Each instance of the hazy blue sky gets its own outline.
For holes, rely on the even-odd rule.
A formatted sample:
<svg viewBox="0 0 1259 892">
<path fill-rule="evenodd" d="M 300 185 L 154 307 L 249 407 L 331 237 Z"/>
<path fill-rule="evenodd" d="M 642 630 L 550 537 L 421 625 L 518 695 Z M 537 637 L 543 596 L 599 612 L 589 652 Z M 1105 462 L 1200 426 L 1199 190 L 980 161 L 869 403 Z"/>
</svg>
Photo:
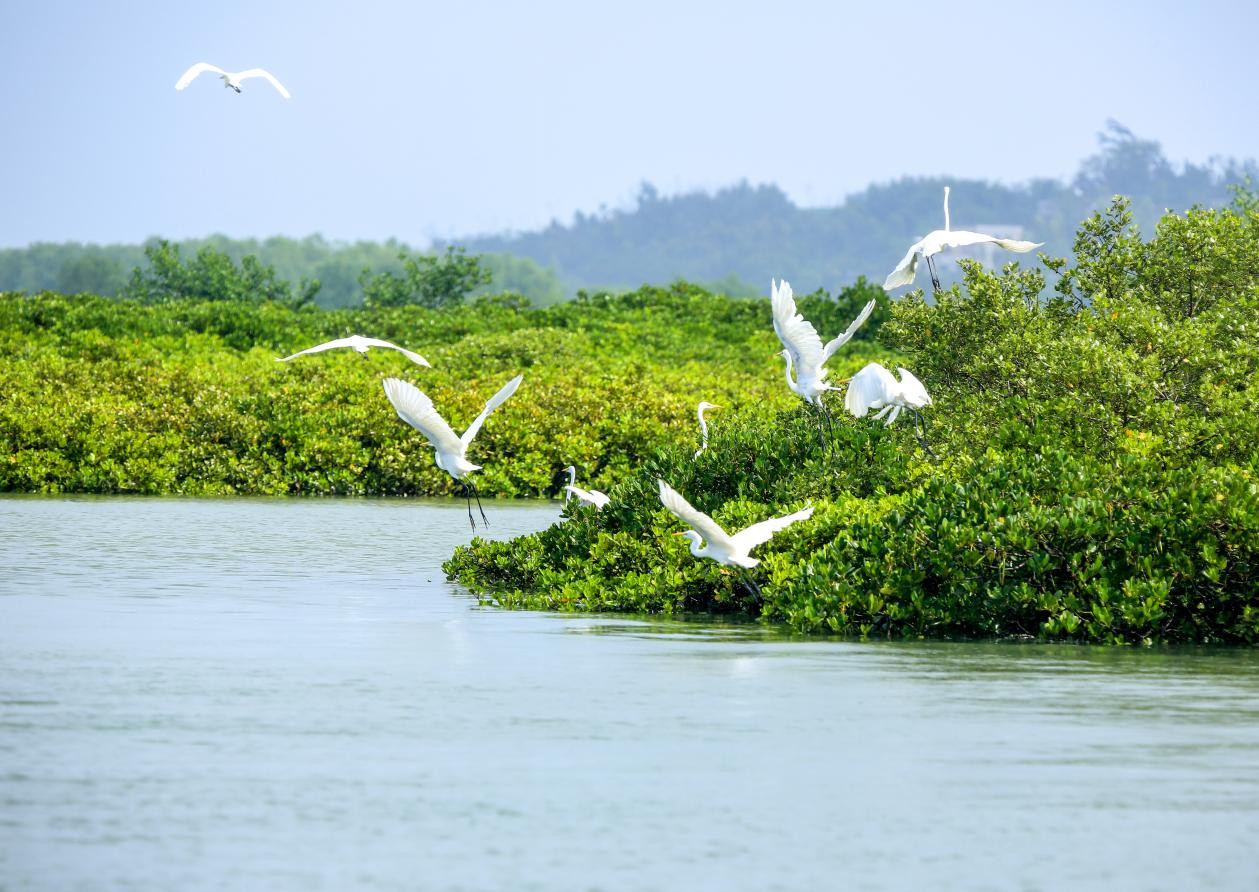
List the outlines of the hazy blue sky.
<svg viewBox="0 0 1259 892">
<path fill-rule="evenodd" d="M 484 3 L 283 2 L 0 2 L 0 246 L 47 240 L 134 241 L 150 236 L 306 234 L 409 241 L 537 225 L 629 201 L 645 179 L 670 192 L 737 181 L 776 182 L 803 204 L 833 203 L 868 184 L 908 174 L 949 174 L 1010 180 L 1071 174 L 1109 116 L 1162 143 L 1173 160 L 1259 156 L 1254 69 L 1259 4 L 1238 2 L 1113 2 L 1000 4 L 778 2 Z M 186 66 L 202 59 L 231 70 L 266 66 L 290 87 L 289 103 L 259 80 L 237 96 L 206 75 L 180 94 L 172 86 Z"/>
</svg>

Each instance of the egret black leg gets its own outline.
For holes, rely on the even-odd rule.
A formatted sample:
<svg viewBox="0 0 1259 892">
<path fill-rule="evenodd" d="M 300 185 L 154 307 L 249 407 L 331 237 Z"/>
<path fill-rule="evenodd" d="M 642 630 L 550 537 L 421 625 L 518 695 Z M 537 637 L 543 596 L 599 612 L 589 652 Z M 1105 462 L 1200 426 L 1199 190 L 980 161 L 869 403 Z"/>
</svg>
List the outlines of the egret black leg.
<svg viewBox="0 0 1259 892">
<path fill-rule="evenodd" d="M 469 485 L 477 503 L 478 509 L 483 520 L 483 525 L 488 526 L 488 519 L 485 514 L 479 498 L 479 492 L 475 486 L 476 485 L 470 483 Z"/>
<path fill-rule="evenodd" d="M 472 529 L 475 531 L 475 523 L 471 509 L 471 490 L 468 483 L 465 481 L 461 481 L 463 487 L 466 500 L 469 520 Z"/>
<path fill-rule="evenodd" d="M 938 460 L 938 456 L 931 448 L 927 440 L 925 419 L 918 410 L 914 410 L 915 419 L 916 419 L 915 431 L 918 435 L 919 442 L 927 453 L 934 459 Z"/>
<path fill-rule="evenodd" d="M 750 571 L 744 568 L 741 574 L 743 583 L 749 594 L 759 600 L 763 600 L 763 594 L 760 588 L 750 575 Z"/>
<path fill-rule="evenodd" d="M 934 262 L 933 257 L 927 257 L 927 262 L 934 291 L 941 291 L 942 288 Z"/>
</svg>

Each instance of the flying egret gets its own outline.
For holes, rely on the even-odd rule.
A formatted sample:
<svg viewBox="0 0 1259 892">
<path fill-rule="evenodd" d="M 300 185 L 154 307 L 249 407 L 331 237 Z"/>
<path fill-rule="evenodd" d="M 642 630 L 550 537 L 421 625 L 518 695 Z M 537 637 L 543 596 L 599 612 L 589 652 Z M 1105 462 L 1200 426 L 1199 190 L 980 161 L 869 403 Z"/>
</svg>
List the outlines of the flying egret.
<svg viewBox="0 0 1259 892">
<path fill-rule="evenodd" d="M 700 449 L 694 453 L 693 459 L 697 459 L 708 447 L 708 430 L 704 412 L 711 409 L 720 409 L 720 406 L 702 400 L 698 405 L 697 411 L 697 415 L 701 432 L 702 441 Z"/>
<path fill-rule="evenodd" d="M 424 435 L 434 449 L 437 466 L 463 485 L 468 504 L 468 516 L 474 530 L 475 524 L 471 510 L 471 500 L 475 497 L 484 523 L 488 525 L 475 485 L 463 477 L 481 467 L 466 460 L 466 451 L 487 417 L 515 393 L 523 379 L 523 375 L 517 375 L 488 400 L 481 412 L 461 436 L 457 436 L 435 408 L 430 398 L 409 383 L 395 378 L 385 378 L 383 385 L 386 395 L 400 418 Z"/>
<path fill-rule="evenodd" d="M 276 361 L 286 362 L 305 354 L 311 354 L 339 348 L 348 347 L 365 356 L 370 347 L 391 349 L 399 352 L 418 365 L 430 367 L 430 363 L 419 354 L 384 340 L 366 337 L 356 334 L 317 345 L 282 358 L 277 358 Z"/>
<path fill-rule="evenodd" d="M 950 189 L 947 185 L 944 189 L 944 205 L 945 225 L 943 230 L 932 231 L 911 246 L 905 256 L 885 280 L 883 287 L 888 291 L 914 282 L 920 254 L 926 259 L 934 289 L 939 291 L 941 287 L 932 257 L 947 248 L 963 247 L 978 244 L 995 244 L 1002 248 L 1017 253 L 1026 253 L 1044 244 L 1003 238 L 966 230 L 951 230 L 948 204 Z"/>
<path fill-rule="evenodd" d="M 776 283 L 771 280 L 773 326 L 784 348 L 779 355 L 784 356 L 787 387 L 818 410 L 827 426 L 833 426 L 833 422 L 821 396 L 827 391 L 837 389 L 826 381 L 828 374 L 825 364 L 839 348 L 848 342 L 871 314 L 876 304 L 874 300 L 869 301 L 845 331 L 824 345 L 814 326 L 798 313 L 791 287 L 786 281 Z"/>
<path fill-rule="evenodd" d="M 883 425 L 890 426 L 904 409 L 912 412 L 917 421 L 916 433 L 927 452 L 936 457 L 927 442 L 925 432 L 926 426 L 920 410 L 934 403 L 921 381 L 904 367 L 897 367 L 901 377 L 900 382 L 884 367 L 877 363 L 868 363 L 850 380 L 845 398 L 845 406 L 854 417 L 863 417 L 871 410 L 878 409 L 875 420 L 886 418 Z"/>
<path fill-rule="evenodd" d="M 769 541 L 775 533 L 798 521 L 809 519 L 814 510 L 812 505 L 786 516 L 769 519 L 752 525 L 732 535 L 727 533 L 708 515 L 696 509 L 682 496 L 662 480 L 658 479 L 660 501 L 664 506 L 680 520 L 694 528 L 677 534 L 690 540 L 690 553 L 697 558 L 708 558 L 720 564 L 748 570 L 757 566 L 760 561 L 749 556 L 750 549 Z M 745 574 L 744 581 L 755 596 L 762 596 L 758 585 Z M 701 542 L 708 543 L 701 548 Z"/>
<path fill-rule="evenodd" d="M 242 92 L 240 84 L 246 79 L 258 77 L 265 78 L 286 100 L 291 98 L 287 89 L 269 72 L 260 68 L 254 68 L 239 72 L 229 72 L 205 62 L 199 62 L 187 69 L 179 79 L 175 86 L 176 90 L 182 90 L 202 73 L 207 71 L 215 73 L 224 81 L 225 87 L 235 90 L 238 94 Z"/>
<path fill-rule="evenodd" d="M 598 511 L 610 502 L 610 497 L 598 490 L 586 490 L 575 486 L 576 468 L 571 465 L 565 469 L 569 474 L 569 484 L 564 487 L 566 491 L 566 501 L 573 496 L 583 503 L 593 505 Z"/>
</svg>

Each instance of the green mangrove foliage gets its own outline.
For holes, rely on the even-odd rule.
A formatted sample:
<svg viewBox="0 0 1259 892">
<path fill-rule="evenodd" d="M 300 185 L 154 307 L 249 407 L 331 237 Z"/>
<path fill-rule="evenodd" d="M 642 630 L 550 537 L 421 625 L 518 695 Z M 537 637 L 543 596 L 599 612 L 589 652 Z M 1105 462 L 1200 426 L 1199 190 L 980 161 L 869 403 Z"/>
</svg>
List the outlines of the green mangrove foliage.
<svg viewBox="0 0 1259 892">
<path fill-rule="evenodd" d="M 489 420 L 474 445 L 473 459 L 486 466 L 476 482 L 484 495 L 535 496 L 557 493 L 565 466 L 576 463 L 591 486 L 608 487 L 629 475 L 642 458 L 674 443 L 695 449 L 695 405 L 702 399 L 769 413 L 792 405 L 780 379 L 767 301 L 732 300 L 682 283 L 667 289 L 646 288 L 625 295 L 587 294 L 573 302 L 536 310 L 518 296 L 500 295 L 441 309 L 408 306 L 331 311 L 266 302 L 207 300 L 154 303 L 52 294 L 0 295 L 0 490 L 38 492 L 370 494 L 435 495 L 454 491 L 422 437 L 396 418 L 381 389 L 383 377 L 405 376 L 428 394 L 457 429 L 471 422 L 488 396 L 517 372 L 526 376 L 520 393 Z M 275 356 L 359 331 L 422 351 L 435 367 L 421 370 L 388 350 L 362 357 L 343 350 L 276 364 Z M 804 299 L 802 306 L 833 328 L 878 290 L 865 286 Z M 868 344 L 845 352 L 852 370 L 874 354 Z"/>
<path fill-rule="evenodd" d="M 771 412 L 744 408 L 717 430 L 699 461 L 680 445 L 659 449 L 609 490 L 613 502 L 601 512 L 570 504 L 564 523 L 510 542 L 473 541 L 445 566 L 450 576 L 504 605 L 571 610 L 742 612 L 782 621 L 800 630 L 887 636 L 1030 636 L 1110 642 L 1259 642 L 1259 213 L 1252 203 L 1165 217 L 1151 240 L 1140 239 L 1121 200 L 1079 230 L 1072 260 L 1045 259 L 1056 280 L 1047 299 L 1043 274 L 1011 264 L 996 274 L 966 262 L 964 283 L 927 300 L 920 291 L 894 304 L 879 336 L 931 389 L 936 406 L 927 412 L 937 462 L 928 459 L 906 423 L 887 429 L 867 419 L 845 418 L 836 428 L 833 455 L 822 453 L 813 418 L 799 407 Z M 814 503 L 817 512 L 756 551 L 764 600 L 754 599 L 723 567 L 691 558 L 673 517 L 658 504 L 655 478 L 663 478 L 729 530 Z"/>
</svg>

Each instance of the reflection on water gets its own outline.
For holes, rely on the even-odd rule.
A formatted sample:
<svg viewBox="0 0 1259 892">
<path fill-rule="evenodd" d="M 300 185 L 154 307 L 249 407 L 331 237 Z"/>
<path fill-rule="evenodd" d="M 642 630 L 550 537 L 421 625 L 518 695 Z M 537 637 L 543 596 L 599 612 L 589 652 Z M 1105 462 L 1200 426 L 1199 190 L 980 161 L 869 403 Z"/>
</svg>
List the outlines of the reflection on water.
<svg viewBox="0 0 1259 892">
<path fill-rule="evenodd" d="M 976 643 L 867 643 L 800 638 L 756 624 L 515 613 L 486 608 L 443 581 L 438 564 L 469 533 L 462 504 L 406 501 L 214 501 L 0 498 L 0 889 L 344 889 L 1255 888 L 1259 881 L 1259 657 L 1253 650 L 1144 650 Z M 486 504 L 496 536 L 538 529 L 556 519 L 555 505 Z"/>
</svg>

